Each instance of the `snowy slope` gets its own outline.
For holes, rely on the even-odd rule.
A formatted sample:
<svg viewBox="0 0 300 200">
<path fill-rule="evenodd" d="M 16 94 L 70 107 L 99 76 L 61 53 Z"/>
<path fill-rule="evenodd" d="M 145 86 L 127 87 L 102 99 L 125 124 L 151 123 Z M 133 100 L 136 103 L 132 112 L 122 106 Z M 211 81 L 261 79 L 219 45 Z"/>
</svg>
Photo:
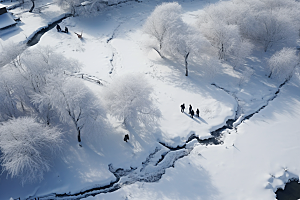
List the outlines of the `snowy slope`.
<svg viewBox="0 0 300 200">
<path fill-rule="evenodd" d="M 235 71 L 225 63 L 216 77 L 208 77 L 195 66 L 191 66 L 189 76 L 185 78 L 183 65 L 177 62 L 161 58 L 152 50 L 147 47 L 147 36 L 143 35 L 141 29 L 145 20 L 160 1 L 144 1 L 140 3 L 133 2 L 105 9 L 99 16 L 90 18 L 74 17 L 64 20 L 59 26 L 69 28 L 69 34 L 59 33 L 54 29 L 46 33 L 37 45 L 29 48 L 36 48 L 40 45 L 49 45 L 67 57 L 78 59 L 83 65 L 81 73 L 88 77 L 102 79 L 104 86 L 86 81 L 87 85 L 101 98 L 103 88 L 123 74 L 141 72 L 145 74 L 154 88 L 155 103 L 162 113 L 162 118 L 153 130 L 126 130 L 119 121 L 107 116 L 115 129 L 102 131 L 102 135 L 90 137 L 83 135 L 83 148 L 79 147 L 73 135 L 67 136 L 68 142 L 62 156 L 56 159 L 51 172 L 47 173 L 43 181 L 22 186 L 18 179 L 9 179 L 4 172 L 0 177 L 0 199 L 37 197 L 54 198 L 53 194 L 77 194 L 95 187 L 107 186 L 115 182 L 118 189 L 108 188 L 109 193 L 89 197 L 86 199 L 275 199 L 274 191 L 291 177 L 299 178 L 300 165 L 297 153 L 299 146 L 299 133 L 297 129 L 300 116 L 299 77 L 294 77 L 292 81 L 283 86 L 276 97 L 275 93 L 281 83 L 267 78 L 260 67 L 265 64 L 263 57 L 268 55 L 257 52 L 247 62 L 255 72 L 249 81 L 243 84 L 238 84 L 242 76 L 242 69 Z M 18 8 L 12 11 L 20 13 L 22 23 L 19 27 L 23 29 L 0 38 L 1 43 L 26 41 L 24 35 L 28 36 L 64 14 L 56 5 L 50 5 L 39 14 L 22 13 Z M 194 134 L 202 139 L 211 137 L 211 132 L 225 125 L 227 120 L 249 115 L 257 111 L 259 112 L 233 129 L 226 133 L 222 139 L 224 143 L 220 145 L 201 145 L 194 140 L 188 143 L 187 147 L 177 150 L 169 149 L 158 142 L 174 147 L 184 145 L 190 135 Z M 184 11 L 184 20 L 190 23 L 195 21 L 197 11 L 213 1 L 203 1 L 184 0 L 179 1 Z M 181 113 L 179 105 L 183 103 L 200 109 L 200 118 L 191 119 L 187 113 Z M 123 137 L 125 133 L 130 133 L 130 143 L 124 143 Z M 83 39 L 79 40 L 73 32 L 83 33 Z M 118 167 L 124 169 L 122 176 L 117 172 Z M 62 197 L 62 199 L 73 199 L 76 197 Z M 265 104 L 267 107 L 259 111 Z"/>
<path fill-rule="evenodd" d="M 168 169 L 166 173 L 158 183 L 138 183 L 123 188 L 115 193 L 109 194 L 101 194 L 96 199 L 139 199 L 250 199 L 260 199 L 269 200 L 275 199 L 275 192 L 278 187 L 284 187 L 284 183 L 293 178 L 299 178 L 300 173 L 299 153 L 298 155 L 300 138 L 299 131 L 299 115 L 300 111 L 299 80 L 293 79 L 280 93 L 280 95 L 265 108 L 249 120 L 241 124 L 238 128 L 225 136 L 224 144 L 217 146 L 207 146 L 197 145 L 189 156 L 177 161 L 174 168 Z"/>
</svg>

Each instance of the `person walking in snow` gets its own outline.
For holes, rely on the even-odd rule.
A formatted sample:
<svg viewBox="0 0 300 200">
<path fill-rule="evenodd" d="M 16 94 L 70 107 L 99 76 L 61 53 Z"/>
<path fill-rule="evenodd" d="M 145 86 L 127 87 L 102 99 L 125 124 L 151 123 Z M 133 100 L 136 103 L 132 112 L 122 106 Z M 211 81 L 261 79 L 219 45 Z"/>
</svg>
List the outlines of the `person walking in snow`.
<svg viewBox="0 0 300 200">
<path fill-rule="evenodd" d="M 184 112 L 185 106 L 184 102 L 180 107 L 181 107 L 181 112 Z"/>
<path fill-rule="evenodd" d="M 197 107 L 196 114 L 199 119 L 199 113 L 200 113 L 198 108 Z"/>
<path fill-rule="evenodd" d="M 190 103 L 189 108 L 189 114 L 191 114 L 192 107 Z"/>
<path fill-rule="evenodd" d="M 190 113 L 191 114 L 191 118 L 193 118 L 194 114 L 194 111 L 192 109 Z"/>
<path fill-rule="evenodd" d="M 68 29 L 69 28 L 65 27 L 65 31 L 63 32 L 68 33 Z"/>
<path fill-rule="evenodd" d="M 127 142 L 129 139 L 129 135 L 127 133 L 124 137 L 124 141 Z"/>
<path fill-rule="evenodd" d="M 56 27 L 58 32 L 62 31 L 61 30 L 61 28 L 57 23 L 57 26 Z"/>
</svg>

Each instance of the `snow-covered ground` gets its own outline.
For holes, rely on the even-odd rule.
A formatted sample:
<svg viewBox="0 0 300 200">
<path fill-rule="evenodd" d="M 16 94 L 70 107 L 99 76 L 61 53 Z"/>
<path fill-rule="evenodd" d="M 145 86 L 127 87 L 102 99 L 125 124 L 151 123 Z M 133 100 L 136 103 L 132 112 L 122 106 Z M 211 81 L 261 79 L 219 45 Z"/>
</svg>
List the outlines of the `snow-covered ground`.
<svg viewBox="0 0 300 200">
<path fill-rule="evenodd" d="M 184 68 L 183 64 L 159 57 L 154 50 L 147 48 L 147 38 L 141 30 L 146 18 L 161 1 L 157 1 L 130 2 L 107 8 L 96 17 L 72 17 L 64 20 L 59 26 L 69 28 L 69 33 L 58 33 L 55 28 L 43 35 L 39 43 L 31 48 L 48 45 L 67 57 L 78 59 L 83 65 L 82 73 L 87 77 L 95 77 L 103 80 L 104 86 L 91 82 L 85 82 L 100 98 L 104 87 L 124 74 L 141 72 L 145 74 L 153 86 L 157 106 L 162 113 L 162 118 L 154 129 L 126 130 L 121 123 L 108 116 L 115 130 L 105 130 L 100 137 L 90 137 L 83 135 L 83 148 L 79 147 L 74 137 L 70 137 L 62 155 L 57 157 L 50 172 L 46 173 L 43 181 L 22 186 L 19 179 L 12 179 L 4 173 L 0 175 L 0 199 L 45 197 L 42 199 L 68 199 L 81 198 L 91 195 L 87 199 L 241 199 L 275 199 L 275 191 L 291 178 L 300 178 L 300 161 L 298 153 L 300 138 L 299 122 L 300 116 L 300 85 L 299 74 L 279 89 L 281 82 L 267 78 L 261 66 L 265 65 L 264 57 L 270 57 L 270 53 L 254 52 L 247 62 L 254 72 L 249 81 L 241 82 L 242 70 L 234 71 L 231 66 L 224 64 L 222 69 L 212 78 L 194 66 L 190 66 L 189 77 L 184 76 Z M 41 13 L 28 13 L 23 7 L 10 10 L 22 19 L 16 31 L 0 36 L 0 44 L 7 44 L 12 41 L 17 42 L 24 42 L 37 31 L 65 14 L 54 3 L 42 8 Z M 188 142 L 184 148 L 174 149 L 163 146 L 161 142 L 171 147 L 183 146 L 192 133 L 202 139 L 211 137 L 210 132 L 225 126 L 227 119 L 241 118 L 235 129 L 226 130 L 222 138 L 223 144 L 217 145 L 201 145 L 195 140 Z M 178 1 L 184 9 L 184 20 L 192 24 L 196 20 L 197 12 L 206 5 L 216 1 L 206 1 L 182 0 Z M 200 118 L 190 118 L 187 112 L 181 114 L 179 106 L 183 103 L 200 109 Z M 127 132 L 130 136 L 129 144 L 124 142 L 123 138 Z M 74 32 L 83 33 L 83 40 L 78 39 Z M 249 120 L 242 121 L 243 116 L 248 116 L 255 113 Z M 96 187 L 101 189 L 82 193 Z M 59 198 L 54 194 L 68 194 Z"/>
</svg>

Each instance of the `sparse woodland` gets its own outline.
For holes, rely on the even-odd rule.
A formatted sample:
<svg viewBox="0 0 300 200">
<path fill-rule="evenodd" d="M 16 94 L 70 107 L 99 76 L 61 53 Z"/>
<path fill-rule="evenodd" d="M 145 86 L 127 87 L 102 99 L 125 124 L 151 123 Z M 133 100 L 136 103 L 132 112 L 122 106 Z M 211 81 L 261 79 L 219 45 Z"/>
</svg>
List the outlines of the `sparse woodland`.
<svg viewBox="0 0 300 200">
<path fill-rule="evenodd" d="M 45 172 L 49 171 L 53 157 L 57 155 L 65 141 L 64 134 L 72 134 L 79 143 L 89 135 L 89 128 L 96 124 L 104 124 L 107 113 L 121 121 L 127 126 L 147 125 L 153 123 L 159 119 L 162 113 L 154 107 L 152 95 L 153 88 L 142 74 L 123 76 L 117 81 L 113 80 L 105 89 L 104 95 L 105 105 L 101 104 L 99 98 L 87 87 L 82 79 L 71 76 L 76 72 L 80 71 L 81 66 L 77 61 L 66 58 L 49 47 L 30 49 L 18 44 L 11 43 L 7 46 L 2 46 L 1 56 L 0 81 L 0 144 L 1 166 L 12 178 L 20 177 L 22 183 L 38 181 L 42 180 Z M 300 20 L 300 2 L 292 0 L 231 0 L 209 5 L 199 12 L 197 22 L 191 25 L 182 20 L 182 7 L 177 2 L 159 4 L 146 20 L 143 27 L 143 33 L 148 35 L 152 40 L 151 48 L 163 59 L 176 60 L 185 71 L 183 75 L 188 76 L 190 63 L 206 66 L 198 70 L 208 70 L 212 75 L 221 63 L 228 63 L 235 70 L 243 66 L 253 51 L 272 52 L 272 57 L 266 57 L 268 65 L 264 67 L 268 78 L 276 78 L 283 81 L 290 79 L 299 63 L 299 57 L 295 49 L 295 42 L 299 38 Z M 85 1 L 75 0 L 56 0 L 57 4 L 75 16 L 90 13 L 96 14 L 108 5 L 118 3 L 118 1 L 105 1 L 95 0 L 86 5 L 81 4 Z M 248 79 L 254 72 L 247 68 L 244 72 L 244 80 Z M 273 53 L 274 47 L 281 50 Z"/>
<path fill-rule="evenodd" d="M 272 47 L 283 48 L 295 47 L 295 43 L 299 37 L 299 2 L 291 0 L 285 1 L 281 0 L 275 1 L 268 0 L 260 1 L 249 1 L 233 0 L 231 1 L 221 2 L 207 6 L 202 10 L 198 16 L 197 23 L 192 26 L 185 23 L 181 18 L 181 6 L 177 3 L 164 3 L 156 7 L 152 14 L 148 18 L 144 26 L 144 33 L 155 39 L 156 43 L 153 43 L 153 48 L 161 57 L 168 56 L 172 59 L 178 59 L 184 64 L 186 71 L 185 75 L 188 76 L 188 60 L 199 60 L 206 55 L 222 62 L 227 62 L 235 68 L 243 66 L 250 55 L 253 49 L 265 52 L 272 49 Z M 269 70 L 278 70 L 290 74 L 283 77 L 291 76 L 296 65 L 294 62 L 290 68 L 286 65 L 277 64 L 280 69 L 276 67 L 265 67 Z M 295 54 L 293 59 L 297 64 L 299 61 L 294 50 L 293 52 L 282 49 L 286 53 L 275 53 L 272 59 L 281 60 L 285 60 L 284 55 L 289 54 Z M 270 61 L 269 64 L 274 66 L 276 61 Z"/>
</svg>

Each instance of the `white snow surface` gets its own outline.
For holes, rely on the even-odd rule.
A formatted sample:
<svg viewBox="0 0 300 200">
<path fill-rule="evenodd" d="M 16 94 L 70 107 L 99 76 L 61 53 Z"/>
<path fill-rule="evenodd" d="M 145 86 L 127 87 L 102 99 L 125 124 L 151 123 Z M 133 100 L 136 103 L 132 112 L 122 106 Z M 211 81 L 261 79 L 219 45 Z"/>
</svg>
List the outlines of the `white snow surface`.
<svg viewBox="0 0 300 200">
<path fill-rule="evenodd" d="M 115 130 L 103 130 L 101 136 L 82 136 L 83 147 L 78 146 L 75 136 L 67 136 L 68 142 L 64 148 L 62 155 L 58 156 L 52 166 L 52 170 L 46 174 L 43 181 L 35 183 L 29 183 L 23 186 L 18 178 L 11 179 L 5 172 L 0 175 L 0 199 L 41 197 L 45 195 L 68 193 L 72 194 L 92 188 L 107 185 L 117 179 L 109 170 L 110 163 L 114 169 L 121 168 L 125 170 L 136 169 L 131 175 L 120 179 L 122 183 L 131 180 L 132 184 L 125 184 L 115 191 L 87 197 L 86 199 L 129 199 L 181 199 L 201 199 L 205 200 L 214 199 L 230 200 L 235 199 L 258 199 L 271 200 L 275 199 L 275 191 L 292 178 L 299 178 L 300 172 L 299 146 L 300 138 L 299 120 L 300 116 L 300 85 L 299 74 L 295 75 L 280 91 L 274 100 L 270 101 L 281 83 L 266 77 L 261 67 L 265 64 L 264 56 L 269 56 L 270 53 L 255 52 L 247 63 L 255 72 L 247 84 L 238 84 L 242 71 L 234 71 L 231 66 L 225 64 L 215 77 L 208 77 L 195 66 L 190 66 L 189 77 L 184 76 L 184 67 L 182 63 L 160 58 L 155 51 L 147 47 L 147 36 L 142 33 L 142 25 L 161 0 L 149 1 L 144 0 L 140 3 L 130 2 L 107 8 L 95 17 L 73 17 L 65 19 L 60 25 L 63 30 L 66 25 L 69 29 L 69 34 L 58 32 L 54 28 L 43 35 L 39 43 L 31 48 L 48 45 L 67 57 L 78 59 L 84 65 L 81 73 L 92 78 L 100 78 L 103 82 L 104 86 L 91 82 L 85 82 L 100 98 L 103 88 L 122 74 L 141 72 L 145 74 L 154 88 L 154 96 L 157 106 L 163 114 L 158 125 L 151 130 L 126 130 L 119 121 L 107 116 Z M 39 12 L 29 13 L 22 7 L 10 10 L 23 21 L 18 25 L 18 29 L 1 36 L 0 43 L 7 44 L 12 41 L 17 42 L 26 42 L 27 38 L 65 13 L 54 4 L 48 4 Z M 225 132 L 222 139 L 225 143 L 218 145 L 201 145 L 194 140 L 187 145 L 187 149 L 169 152 L 163 161 L 156 165 L 161 156 L 170 150 L 162 146 L 159 141 L 174 147 L 182 145 L 192 133 L 202 139 L 211 137 L 210 132 L 224 126 L 227 119 L 235 119 L 237 108 L 242 114 L 234 125 L 234 129 Z M 178 0 L 183 8 L 183 20 L 192 24 L 196 21 L 197 12 L 207 5 L 216 1 Z M 187 112 L 189 104 L 200 110 L 200 118 L 190 118 Z M 153 182 L 138 181 L 140 177 L 144 177 L 162 173 L 161 179 Z M 259 110 L 264 104 L 267 106 L 248 120 L 242 121 L 244 117 Z M 127 132 L 130 136 L 129 144 L 124 142 L 123 138 Z M 186 106 L 185 114 L 180 112 L 180 106 L 184 102 Z M 78 39 L 74 32 L 83 33 L 83 39 Z M 148 157 L 149 165 L 143 166 Z M 6 1 L 5 5 L 15 3 Z M 228 93 L 218 87 L 226 89 Z M 148 156 L 154 152 L 153 157 Z"/>
</svg>

